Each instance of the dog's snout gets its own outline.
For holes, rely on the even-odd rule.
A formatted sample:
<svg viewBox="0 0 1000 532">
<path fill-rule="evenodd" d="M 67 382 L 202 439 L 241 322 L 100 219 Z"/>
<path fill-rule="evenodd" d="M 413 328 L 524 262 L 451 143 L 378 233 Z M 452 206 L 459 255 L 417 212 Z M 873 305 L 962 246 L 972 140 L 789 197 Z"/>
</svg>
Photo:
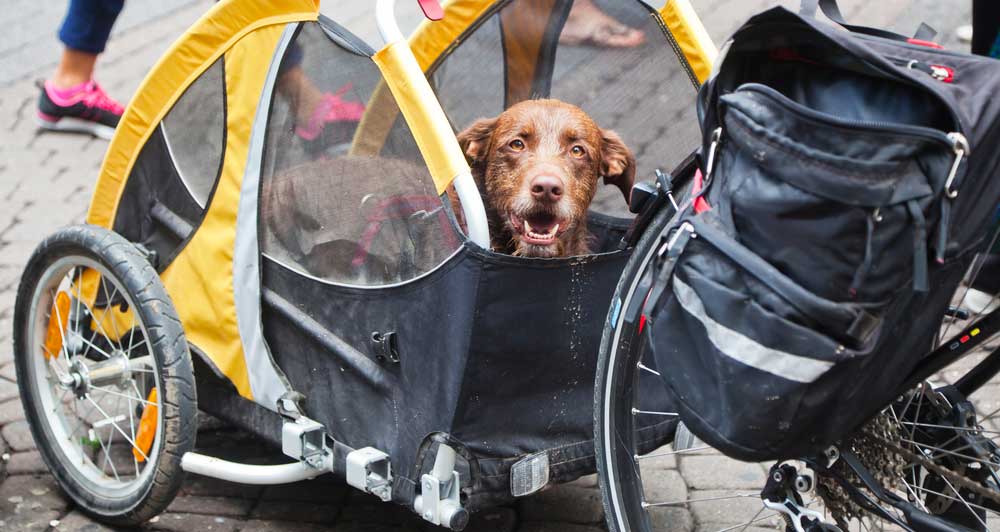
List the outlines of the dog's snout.
<svg viewBox="0 0 1000 532">
<path fill-rule="evenodd" d="M 532 197 L 539 201 L 548 202 L 556 202 L 561 198 L 564 192 L 563 183 L 558 177 L 544 174 L 533 178 L 531 182 L 531 191 Z"/>
</svg>

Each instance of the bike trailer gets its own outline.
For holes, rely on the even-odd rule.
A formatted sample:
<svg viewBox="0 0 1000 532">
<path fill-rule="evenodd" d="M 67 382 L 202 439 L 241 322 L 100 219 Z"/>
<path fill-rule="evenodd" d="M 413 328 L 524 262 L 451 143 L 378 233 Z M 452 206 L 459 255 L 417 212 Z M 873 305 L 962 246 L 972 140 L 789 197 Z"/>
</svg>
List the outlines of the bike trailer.
<svg viewBox="0 0 1000 532">
<path fill-rule="evenodd" d="M 753 17 L 727 42 L 725 56 L 699 95 L 706 185 L 697 202 L 671 222 L 646 308 L 656 360 L 685 424 L 707 444 L 744 461 L 814 456 L 881 410 L 901 393 L 934 372 L 914 374 L 923 353 L 934 347 L 941 320 L 975 253 L 982 250 L 1000 198 L 998 139 L 1000 64 L 993 59 L 946 51 L 935 44 L 845 24 L 832 0 L 821 0 L 818 7 L 850 32 L 777 7 Z M 972 329 L 942 348 L 956 350 L 980 329 Z"/>
<path fill-rule="evenodd" d="M 178 41 L 149 73 L 124 114 L 101 169 L 86 222 L 115 231 L 140 248 L 156 270 L 177 313 L 194 357 L 199 407 L 281 445 L 285 453 L 315 469 L 338 473 L 354 486 L 419 511 L 427 520 L 461 528 L 462 513 L 594 472 L 591 401 L 597 352 L 611 295 L 630 251 L 619 244 L 631 221 L 616 191 L 602 193 L 588 222 L 596 242 L 594 255 L 557 259 L 514 258 L 484 249 L 461 231 L 442 195 L 456 177 L 469 173 L 453 132 L 526 98 L 553 97 L 579 105 L 605 127 L 616 130 L 637 153 L 640 179 L 672 168 L 700 142 L 693 108 L 697 87 L 708 75 L 714 48 L 687 3 L 673 0 L 660 10 L 639 1 L 596 1 L 601 10 L 646 34 L 644 44 L 627 50 L 559 44 L 572 1 L 456 0 L 446 3 L 442 21 L 424 21 L 409 40 L 415 64 L 397 40 L 378 51 L 323 15 L 312 0 L 242 2 L 222 0 Z M 673 422 L 648 427 L 648 448 L 662 444 L 672 434 Z M 184 459 L 185 469 L 233 478 L 192 454 Z M 322 115 L 303 115 L 303 107 L 318 100 Z M 440 483 L 421 484 L 433 472 Z M 666 398 L 649 397 L 651 409 Z"/>
</svg>

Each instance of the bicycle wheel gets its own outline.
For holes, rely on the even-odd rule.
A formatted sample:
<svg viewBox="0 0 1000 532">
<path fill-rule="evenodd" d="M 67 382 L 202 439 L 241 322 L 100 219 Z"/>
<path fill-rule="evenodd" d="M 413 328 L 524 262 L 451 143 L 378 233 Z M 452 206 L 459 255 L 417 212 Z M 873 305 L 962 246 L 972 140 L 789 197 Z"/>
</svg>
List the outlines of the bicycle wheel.
<svg viewBox="0 0 1000 532">
<path fill-rule="evenodd" d="M 15 360 L 21 399 L 30 428 L 41 455 L 63 490 L 87 513 L 114 525 L 136 525 L 164 510 L 182 485 L 181 455 L 193 449 L 196 430 L 196 398 L 190 357 L 180 322 L 154 269 L 135 246 L 113 232 L 88 225 L 63 229 L 42 242 L 29 260 L 19 285 L 14 318 Z"/>
<path fill-rule="evenodd" d="M 803 462 L 745 463 L 728 458 L 697 441 L 681 427 L 671 445 L 643 455 L 635 431 L 656 416 L 668 417 L 670 412 L 650 412 L 638 406 L 639 399 L 651 393 L 662 393 L 663 381 L 642 377 L 654 371 L 650 350 L 642 331 L 642 322 L 608 318 L 616 327 L 606 330 L 601 347 L 595 397 L 595 432 L 598 466 L 609 529 L 613 532 L 684 530 L 794 529 L 784 510 L 763 504 L 762 494 L 774 469 L 787 464 L 795 474 L 794 505 L 814 518 L 819 529 L 880 530 L 898 523 L 917 529 L 961 527 L 979 530 L 1000 529 L 1000 380 L 995 375 L 1000 366 L 1000 351 L 994 340 L 978 339 L 984 347 L 947 366 L 927 381 L 901 393 L 898 400 L 834 447 L 832 465 L 813 469 Z M 944 317 L 938 342 L 959 341 L 987 311 L 1000 306 L 1000 296 L 969 298 L 969 289 L 983 273 L 977 259 L 953 300 L 952 310 Z M 669 235 L 661 235 L 670 218 L 664 213 L 646 232 L 627 267 L 615 296 L 625 310 L 649 289 L 640 282 L 644 271 Z M 843 459 L 837 459 L 838 450 L 850 451 L 873 480 L 869 487 Z M 905 511 L 876 496 L 876 490 L 892 501 L 905 501 L 914 511 Z"/>
</svg>

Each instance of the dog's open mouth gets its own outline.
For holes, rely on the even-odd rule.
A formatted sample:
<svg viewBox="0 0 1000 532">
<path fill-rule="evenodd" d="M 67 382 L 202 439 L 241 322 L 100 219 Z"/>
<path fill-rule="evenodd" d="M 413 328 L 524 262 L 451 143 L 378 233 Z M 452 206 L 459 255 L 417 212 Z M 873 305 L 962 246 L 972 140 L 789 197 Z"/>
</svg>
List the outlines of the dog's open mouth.
<svg viewBox="0 0 1000 532">
<path fill-rule="evenodd" d="M 562 222 L 553 214 L 544 212 L 539 212 L 521 216 L 510 214 L 510 222 L 523 243 L 542 246 L 554 244 L 560 235 L 568 228 L 566 223 Z"/>
</svg>

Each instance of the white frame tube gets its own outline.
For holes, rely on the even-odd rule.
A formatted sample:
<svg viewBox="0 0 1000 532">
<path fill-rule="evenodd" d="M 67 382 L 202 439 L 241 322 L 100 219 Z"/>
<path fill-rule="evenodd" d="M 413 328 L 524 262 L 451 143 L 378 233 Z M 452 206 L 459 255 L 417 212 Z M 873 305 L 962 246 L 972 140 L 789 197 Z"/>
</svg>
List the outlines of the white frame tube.
<svg viewBox="0 0 1000 532">
<path fill-rule="evenodd" d="M 303 462 L 296 462 L 278 465 L 253 465 L 236 463 L 192 452 L 187 452 L 182 456 L 181 467 L 184 471 L 238 483 L 257 485 L 270 485 L 291 483 L 316 477 L 326 472 L 322 470 L 314 468 Z"/>
<path fill-rule="evenodd" d="M 453 178 L 453 185 L 460 201 L 469 238 L 472 242 L 485 249 L 491 249 L 491 242 L 485 208 L 478 188 L 470 172 L 463 172 Z M 394 12 L 395 0 L 377 0 L 375 9 L 377 28 L 385 46 L 405 40 L 399 28 Z M 419 80 L 412 80 L 413 83 L 426 82 L 426 77 Z M 447 141 L 457 142 L 457 139 L 441 139 Z"/>
</svg>

